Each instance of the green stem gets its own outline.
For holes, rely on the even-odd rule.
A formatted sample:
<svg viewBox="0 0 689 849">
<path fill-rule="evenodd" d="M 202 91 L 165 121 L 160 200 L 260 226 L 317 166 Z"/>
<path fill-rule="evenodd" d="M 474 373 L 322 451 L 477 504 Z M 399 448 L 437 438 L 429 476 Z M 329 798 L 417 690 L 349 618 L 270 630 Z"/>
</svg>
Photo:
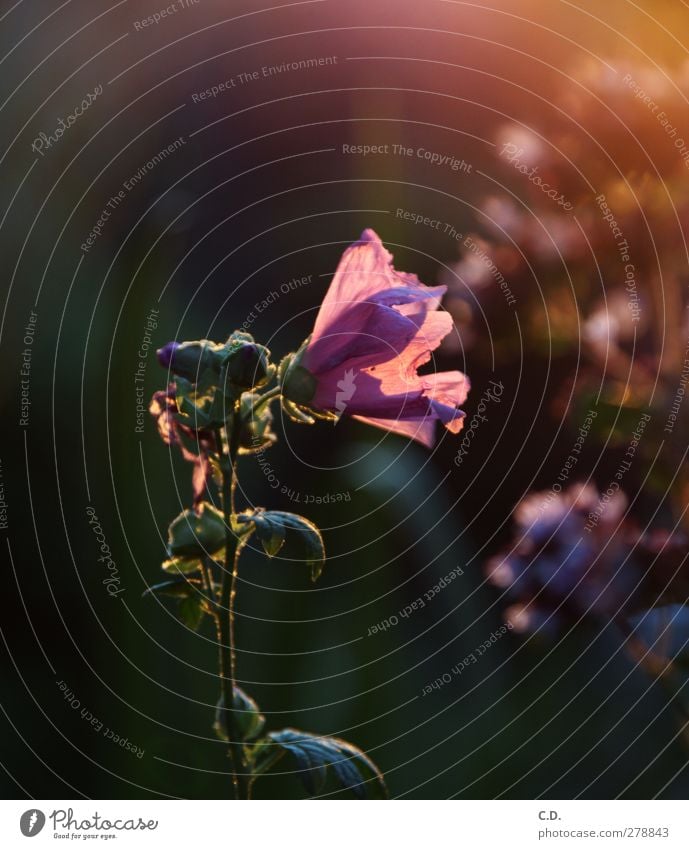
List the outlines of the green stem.
<svg viewBox="0 0 689 849">
<path fill-rule="evenodd" d="M 234 695 L 236 675 L 236 660 L 234 634 L 234 608 L 237 586 L 239 557 L 244 543 L 239 541 L 233 529 L 233 522 L 236 517 L 235 494 L 237 483 L 236 467 L 240 438 L 239 400 L 237 400 L 228 416 L 225 431 L 227 438 L 227 449 L 222 428 L 217 428 L 215 434 L 222 475 L 222 499 L 223 513 L 226 530 L 225 561 L 221 582 L 219 602 L 215 604 L 219 652 L 219 662 L 222 700 L 224 705 L 224 723 L 232 776 L 233 793 L 236 799 L 249 799 L 251 790 L 251 778 L 234 708 Z M 264 405 L 280 395 L 280 387 L 275 387 L 260 398 L 252 410 L 252 416 Z"/>
<path fill-rule="evenodd" d="M 204 556 L 201 560 L 201 569 L 203 586 L 207 594 L 208 604 L 211 609 L 215 611 L 216 603 L 216 597 L 213 578 L 213 572 L 210 563 L 210 559 Z"/>
<path fill-rule="evenodd" d="M 251 410 L 251 415 L 255 415 L 262 407 L 281 395 L 282 390 L 280 386 L 277 386 L 268 391 L 257 400 Z"/>
<path fill-rule="evenodd" d="M 225 566 L 222 576 L 218 617 L 219 659 L 222 697 L 224 706 L 225 730 L 227 737 L 234 795 L 236 799 L 249 799 L 249 774 L 234 707 L 234 699 L 236 660 L 234 638 L 234 605 L 237 584 L 239 556 L 242 548 L 233 530 L 233 519 L 235 514 L 234 495 L 236 484 L 236 462 L 239 446 L 239 426 L 236 405 L 228 419 L 228 447 L 225 453 L 221 429 L 216 430 L 216 439 L 221 460 L 222 478 L 222 500 L 226 534 Z"/>
</svg>

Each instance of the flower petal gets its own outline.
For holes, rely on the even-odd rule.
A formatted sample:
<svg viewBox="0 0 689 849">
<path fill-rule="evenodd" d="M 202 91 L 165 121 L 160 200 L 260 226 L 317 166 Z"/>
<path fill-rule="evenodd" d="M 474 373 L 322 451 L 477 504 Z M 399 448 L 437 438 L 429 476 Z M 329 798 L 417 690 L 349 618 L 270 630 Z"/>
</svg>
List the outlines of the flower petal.
<svg viewBox="0 0 689 849">
<path fill-rule="evenodd" d="M 453 327 L 452 316 L 438 309 L 446 286 L 426 287 L 415 275 L 396 272 L 392 265 L 392 257 L 372 230 L 366 230 L 359 241 L 345 251 L 317 318 L 313 333 L 304 352 L 302 365 L 316 377 L 316 391 L 309 403 L 316 409 L 350 415 L 375 426 L 410 437 L 429 447 L 434 443 L 434 421 L 439 420 L 455 434 L 461 429 L 464 414 L 458 407 L 466 398 L 469 387 L 468 379 L 458 371 L 419 376 L 418 369 L 430 361 L 432 353 Z"/>
<path fill-rule="evenodd" d="M 400 420 L 438 419 L 450 430 L 456 434 L 461 429 L 464 413 L 457 408 L 454 398 L 466 398 L 467 379 L 459 372 L 447 372 L 436 375 L 417 376 L 406 378 L 396 373 L 397 364 L 393 362 L 381 365 L 381 379 L 365 371 L 354 372 L 349 382 L 351 389 L 345 397 L 336 395 L 333 402 L 327 399 L 323 408 L 358 417 L 387 420 L 389 426 Z M 448 389 L 454 381 L 455 386 L 453 390 Z M 319 401 L 318 392 L 314 400 Z"/>
<path fill-rule="evenodd" d="M 312 354 L 312 365 L 320 361 L 332 360 L 338 350 L 342 350 L 346 343 L 344 337 L 334 337 L 334 331 L 356 327 L 356 320 L 362 318 L 362 313 L 356 310 L 357 305 L 364 303 L 386 305 L 399 305 L 399 311 L 408 315 L 421 313 L 438 307 L 442 296 L 446 290 L 445 286 L 425 287 L 414 274 L 396 271 L 392 264 L 392 256 L 384 247 L 380 239 L 372 229 L 366 229 L 359 240 L 345 250 L 322 304 L 316 320 L 309 349 L 321 348 L 318 355 Z M 326 346 L 320 342 L 325 339 L 330 340 Z"/>
<path fill-rule="evenodd" d="M 442 372 L 423 376 L 424 396 L 430 399 L 432 407 L 437 416 L 450 431 L 456 434 L 462 429 L 465 414 L 456 408 L 466 400 L 470 387 L 470 381 L 464 374 L 458 371 Z"/>
<path fill-rule="evenodd" d="M 417 327 L 414 322 L 393 308 L 371 302 L 359 302 L 347 306 L 335 325 L 326 333 L 310 341 L 303 359 L 303 366 L 318 376 L 335 368 L 347 361 L 362 357 L 368 362 L 374 362 L 380 359 L 391 359 L 400 354 L 414 338 L 417 332 Z"/>
</svg>

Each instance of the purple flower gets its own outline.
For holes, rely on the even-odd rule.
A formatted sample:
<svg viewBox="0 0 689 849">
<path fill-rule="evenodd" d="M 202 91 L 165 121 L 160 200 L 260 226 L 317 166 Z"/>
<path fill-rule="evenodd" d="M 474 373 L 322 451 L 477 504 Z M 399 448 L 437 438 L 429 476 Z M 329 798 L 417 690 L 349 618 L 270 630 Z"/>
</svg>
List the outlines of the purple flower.
<svg viewBox="0 0 689 849">
<path fill-rule="evenodd" d="M 435 422 L 440 421 L 450 432 L 459 433 L 465 415 L 458 407 L 467 397 L 470 382 L 460 370 L 420 375 L 418 369 L 430 361 L 432 353 L 453 327 L 451 315 L 438 309 L 446 286 L 427 287 L 415 275 L 396 271 L 392 264 L 392 257 L 373 230 L 366 229 L 358 241 L 345 250 L 317 317 L 312 335 L 298 363 L 313 376 L 308 407 L 337 415 L 344 414 L 389 431 L 405 435 L 431 448 L 435 440 Z"/>
</svg>

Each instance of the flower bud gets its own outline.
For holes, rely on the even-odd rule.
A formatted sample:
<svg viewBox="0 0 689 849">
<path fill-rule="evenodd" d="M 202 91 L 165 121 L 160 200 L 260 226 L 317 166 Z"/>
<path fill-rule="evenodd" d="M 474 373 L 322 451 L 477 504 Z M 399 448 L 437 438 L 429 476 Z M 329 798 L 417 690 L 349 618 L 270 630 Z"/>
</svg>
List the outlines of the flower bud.
<svg viewBox="0 0 689 849">
<path fill-rule="evenodd" d="M 267 348 L 252 341 L 231 341 L 229 353 L 225 355 L 224 363 L 226 378 L 226 382 L 231 384 L 241 389 L 246 390 L 258 387 L 265 383 L 270 373 L 269 352 Z"/>
<path fill-rule="evenodd" d="M 168 551 L 171 558 L 201 557 L 205 555 L 211 555 L 218 551 L 224 546 L 226 537 L 226 529 L 222 513 L 207 502 L 202 502 L 197 510 L 185 510 L 170 524 L 168 531 Z"/>
<path fill-rule="evenodd" d="M 168 343 L 157 351 L 157 357 L 160 364 L 171 372 L 194 383 L 198 381 L 199 377 L 208 369 L 219 371 L 221 361 L 218 353 L 223 348 L 207 340 L 180 343 L 173 341 Z"/>
<path fill-rule="evenodd" d="M 265 723 L 265 718 L 254 699 L 237 686 L 235 685 L 233 692 L 233 708 L 237 730 L 241 741 L 246 741 L 256 738 L 261 732 Z M 227 740 L 226 722 L 227 722 L 224 700 L 222 694 L 217 703 L 214 729 L 220 739 Z"/>
<path fill-rule="evenodd" d="M 273 416 L 268 403 L 255 409 L 255 406 L 260 399 L 260 395 L 246 392 L 242 397 L 240 407 L 240 436 L 239 441 L 241 454 L 246 454 L 260 451 L 272 445 L 276 438 L 270 429 L 273 421 Z"/>
</svg>

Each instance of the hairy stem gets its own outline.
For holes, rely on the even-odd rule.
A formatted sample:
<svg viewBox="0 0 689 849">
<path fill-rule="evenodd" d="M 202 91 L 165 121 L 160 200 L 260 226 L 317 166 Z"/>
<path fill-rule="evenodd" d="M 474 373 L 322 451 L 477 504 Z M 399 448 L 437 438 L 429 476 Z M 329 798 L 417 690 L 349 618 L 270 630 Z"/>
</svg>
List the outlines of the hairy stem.
<svg viewBox="0 0 689 849">
<path fill-rule="evenodd" d="M 222 496 L 223 512 L 226 529 L 226 542 L 225 561 L 221 584 L 218 617 L 219 660 L 222 698 L 224 706 L 224 724 L 227 737 L 234 795 L 236 799 L 249 799 L 249 776 L 234 704 L 236 665 L 234 634 L 234 604 L 236 592 L 239 556 L 242 548 L 233 530 L 234 506 L 234 493 L 236 485 L 236 461 L 239 445 L 239 424 L 236 406 L 228 418 L 228 444 L 226 452 L 220 428 L 216 433 L 222 472 Z"/>
<path fill-rule="evenodd" d="M 213 576 L 210 558 L 204 556 L 201 560 L 201 564 L 202 586 L 206 593 L 206 596 L 209 609 L 215 613 L 216 603 L 216 599 Z"/>
<path fill-rule="evenodd" d="M 259 398 L 255 403 L 251 411 L 252 416 L 256 415 L 264 406 L 280 396 L 282 391 L 281 387 L 278 386 L 271 389 L 261 396 Z"/>
</svg>

